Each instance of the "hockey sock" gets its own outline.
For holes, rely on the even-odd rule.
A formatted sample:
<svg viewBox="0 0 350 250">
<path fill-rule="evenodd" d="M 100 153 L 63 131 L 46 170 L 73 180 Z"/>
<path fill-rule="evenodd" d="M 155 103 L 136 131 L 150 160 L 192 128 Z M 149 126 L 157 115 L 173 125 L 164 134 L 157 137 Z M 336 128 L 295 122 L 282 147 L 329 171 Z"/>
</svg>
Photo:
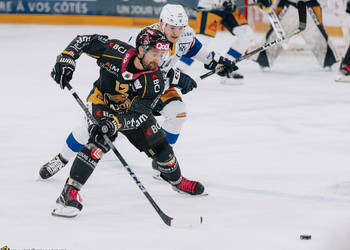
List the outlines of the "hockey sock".
<svg viewBox="0 0 350 250">
<path fill-rule="evenodd" d="M 181 178 L 181 173 L 179 165 L 177 160 L 174 154 L 171 146 L 167 143 L 163 143 L 159 145 L 154 149 L 158 152 L 154 157 L 158 166 L 158 170 L 161 172 L 161 176 L 166 180 L 172 183 L 177 181 Z"/>
<path fill-rule="evenodd" d="M 75 138 L 73 134 L 74 133 L 70 133 L 66 140 L 66 143 L 69 148 L 74 152 L 78 152 L 81 151 L 84 146 L 85 145 L 80 144 Z"/>
<path fill-rule="evenodd" d="M 163 130 L 170 145 L 173 146 L 176 142 L 179 136 L 179 134 L 174 134 L 167 131 L 163 128 L 161 129 Z"/>
<path fill-rule="evenodd" d="M 101 158 L 103 154 L 102 150 L 97 147 L 93 144 L 89 143 L 78 153 L 72 165 L 72 167 L 70 173 L 70 178 L 78 182 L 82 185 L 84 185 L 94 170 L 97 164 Z"/>
</svg>

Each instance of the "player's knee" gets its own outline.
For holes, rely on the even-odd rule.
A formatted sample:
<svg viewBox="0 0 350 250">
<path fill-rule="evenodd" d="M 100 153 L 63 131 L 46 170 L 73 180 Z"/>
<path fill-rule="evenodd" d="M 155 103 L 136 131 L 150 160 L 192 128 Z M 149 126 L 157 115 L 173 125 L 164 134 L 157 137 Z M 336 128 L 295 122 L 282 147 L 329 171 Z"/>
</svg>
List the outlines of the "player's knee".
<svg viewBox="0 0 350 250">
<path fill-rule="evenodd" d="M 170 144 L 173 145 L 175 144 L 179 136 L 182 127 L 184 122 L 185 122 L 187 115 L 186 105 L 182 102 L 178 101 L 174 101 L 166 105 L 162 111 L 162 115 L 166 118 L 165 119 L 162 125 L 162 128 Z"/>
<path fill-rule="evenodd" d="M 183 102 L 179 101 L 173 101 L 171 102 L 165 106 L 161 112 L 162 116 L 167 120 L 173 120 L 173 122 L 181 124 L 184 122 L 187 116 L 187 110 L 186 106 Z"/>
</svg>

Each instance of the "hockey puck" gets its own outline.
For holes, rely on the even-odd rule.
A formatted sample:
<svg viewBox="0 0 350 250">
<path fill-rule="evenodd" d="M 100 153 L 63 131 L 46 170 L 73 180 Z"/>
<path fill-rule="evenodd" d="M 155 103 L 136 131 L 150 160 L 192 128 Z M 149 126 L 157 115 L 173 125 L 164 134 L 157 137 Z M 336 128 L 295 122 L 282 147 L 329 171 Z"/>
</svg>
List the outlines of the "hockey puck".
<svg viewBox="0 0 350 250">
<path fill-rule="evenodd" d="M 302 234 L 301 236 L 300 234 L 300 239 L 303 240 L 310 240 L 312 236 L 310 235 Z"/>
</svg>

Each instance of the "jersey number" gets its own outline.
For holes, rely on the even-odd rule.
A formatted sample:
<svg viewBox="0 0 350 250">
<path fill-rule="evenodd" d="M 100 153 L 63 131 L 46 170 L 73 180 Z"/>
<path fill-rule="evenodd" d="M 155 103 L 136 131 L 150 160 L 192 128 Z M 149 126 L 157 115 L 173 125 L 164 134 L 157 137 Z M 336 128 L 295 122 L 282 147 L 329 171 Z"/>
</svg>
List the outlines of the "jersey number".
<svg viewBox="0 0 350 250">
<path fill-rule="evenodd" d="M 122 93 L 123 95 L 127 97 L 128 95 L 127 93 L 129 89 L 129 85 L 127 84 L 120 84 L 120 82 L 118 81 L 116 81 L 116 86 L 115 90 L 118 92 Z"/>
</svg>

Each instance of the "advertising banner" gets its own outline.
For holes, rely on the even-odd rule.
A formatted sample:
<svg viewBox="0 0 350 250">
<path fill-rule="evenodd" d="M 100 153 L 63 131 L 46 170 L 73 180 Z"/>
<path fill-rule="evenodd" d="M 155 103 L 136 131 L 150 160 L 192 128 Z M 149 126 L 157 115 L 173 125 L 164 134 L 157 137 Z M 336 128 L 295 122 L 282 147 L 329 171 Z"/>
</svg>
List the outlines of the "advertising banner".
<svg viewBox="0 0 350 250">
<path fill-rule="evenodd" d="M 159 18 L 160 11 L 163 6 L 168 3 L 177 4 L 181 4 L 185 9 L 190 19 L 195 19 L 196 15 L 195 9 L 197 8 L 198 0 L 144 0 L 113 0 L 115 1 L 107 0 L 98 0 L 97 11 L 99 15 L 115 16 L 134 17 L 144 17 Z"/>
<path fill-rule="evenodd" d="M 91 15 L 112 16 L 154 18 L 158 18 L 162 7 L 168 3 L 179 4 L 183 5 L 190 19 L 195 19 L 198 0 L 118 0 L 67 0 L 69 1 L 60 0 L 0 0 L 0 14 L 42 14 Z"/>
<path fill-rule="evenodd" d="M 87 0 L 83 1 L 77 0 L 62 1 L 56 0 L 48 0 L 44 1 L 36 0 L 8 0 L 2 1 L 0 0 L 0 13 L 13 14 L 55 14 L 80 15 L 96 15 L 96 0 Z"/>
</svg>

